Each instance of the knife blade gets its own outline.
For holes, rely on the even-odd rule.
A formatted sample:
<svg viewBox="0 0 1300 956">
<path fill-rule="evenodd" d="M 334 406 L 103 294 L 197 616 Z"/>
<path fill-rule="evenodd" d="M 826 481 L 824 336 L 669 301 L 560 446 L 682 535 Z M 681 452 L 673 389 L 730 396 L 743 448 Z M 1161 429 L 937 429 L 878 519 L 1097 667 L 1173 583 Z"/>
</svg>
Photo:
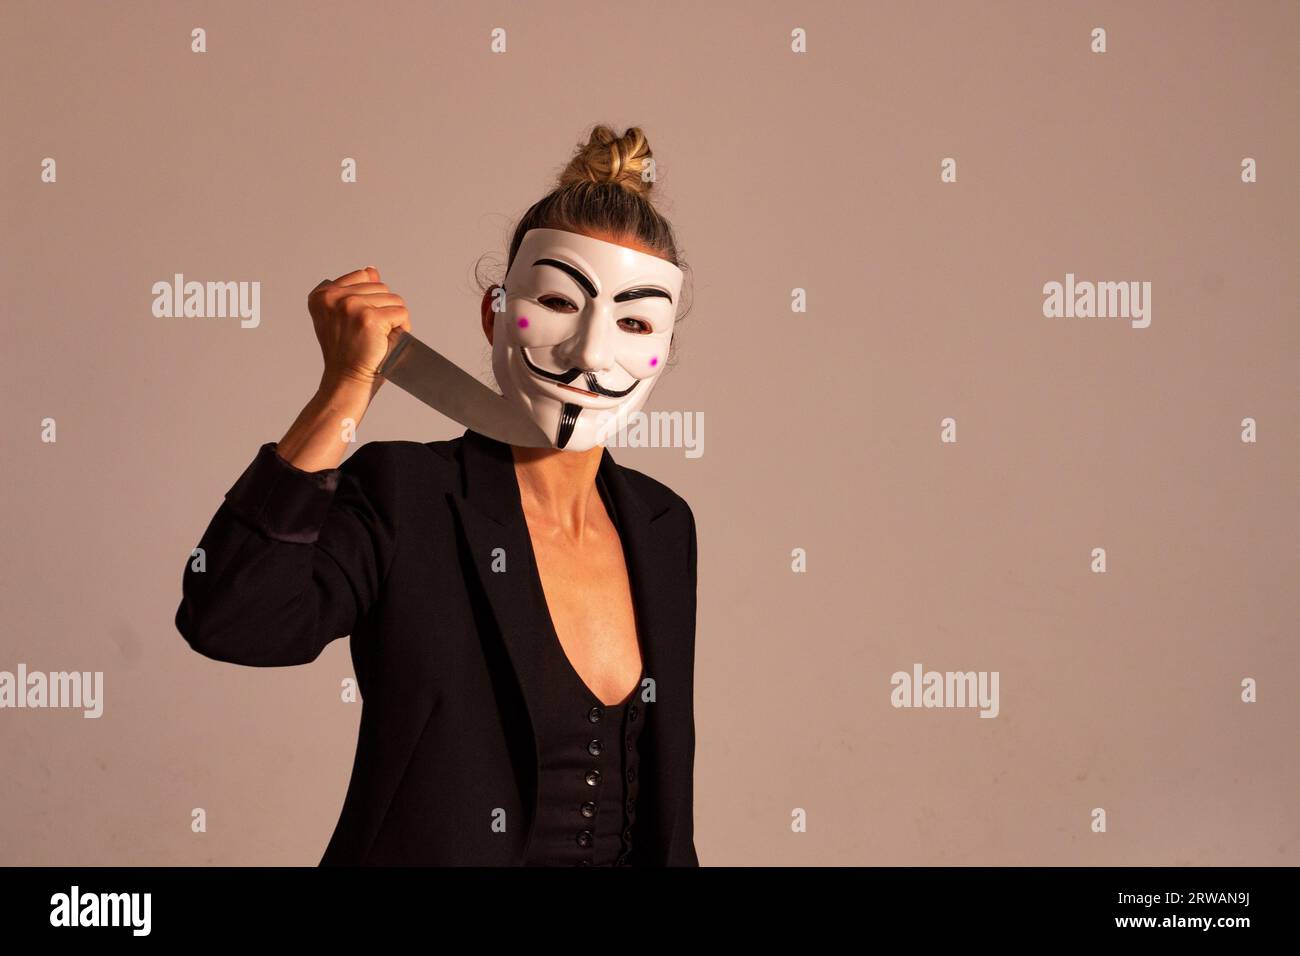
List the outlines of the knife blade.
<svg viewBox="0 0 1300 956">
<path fill-rule="evenodd" d="M 529 447 L 554 447 L 553 443 L 530 417 L 516 406 L 408 332 L 403 332 L 388 354 L 378 371 L 383 378 L 394 383 L 420 401 L 478 433 L 508 444 Z"/>
</svg>

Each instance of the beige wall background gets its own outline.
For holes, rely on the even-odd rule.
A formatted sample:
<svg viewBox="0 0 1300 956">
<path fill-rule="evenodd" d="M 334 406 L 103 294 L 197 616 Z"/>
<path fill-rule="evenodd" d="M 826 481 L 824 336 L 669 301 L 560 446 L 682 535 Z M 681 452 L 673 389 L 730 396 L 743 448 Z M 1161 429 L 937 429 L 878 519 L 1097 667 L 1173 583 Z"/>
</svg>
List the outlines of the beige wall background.
<svg viewBox="0 0 1300 956">
<path fill-rule="evenodd" d="M 351 665 L 345 640 L 307 667 L 262 670 L 215 663 L 192 653 L 172 626 L 184 563 L 213 511 L 262 442 L 278 439 L 316 386 L 320 364 L 304 300 L 319 279 L 373 263 L 412 306 L 416 333 L 488 380 L 472 267 L 484 252 L 503 264 L 509 231 L 596 122 L 644 127 L 658 160 L 660 197 L 693 270 L 694 308 L 679 330 L 680 360 L 658 386 L 650 407 L 704 415 L 705 454 L 692 460 L 679 448 L 613 448 L 616 460 L 663 480 L 691 502 L 700 526 L 696 835 L 701 864 L 1300 864 L 1298 448 L 1297 176 L 1300 172 L 1300 8 L 1294 2 L 940 3 L 587 3 L 16 3 L 1 12 L 5 464 L 1 669 L 103 671 L 103 718 L 66 710 L 1 710 L 0 864 L 316 864 L 338 816 L 352 763 L 360 706 L 339 701 Z M 1000 713 L 891 707 L 891 674 L 924 668 L 999 672 Z M 179 273 L 198 281 L 260 281 L 262 321 L 153 317 L 151 285 Z M 1153 320 L 1043 317 L 1043 283 L 1149 280 Z M 464 430 L 388 386 L 363 424 L 360 440 L 453 438 Z M 358 160 L 359 183 L 339 181 L 344 157 Z M 507 30 L 508 53 L 489 52 L 494 27 Z M 208 832 L 191 833 L 192 808 L 207 810 Z M 206 29 L 207 53 L 190 52 L 193 28 Z M 793 29 L 807 30 L 807 54 L 791 52 Z M 1107 810 L 1107 833 L 1091 832 L 1093 808 Z M 807 549 L 807 573 L 792 572 L 792 549 Z M 57 183 L 40 181 L 44 158 L 57 160 Z M 807 290 L 807 313 L 791 312 L 793 289 Z M 44 418 L 57 420 L 57 443 L 40 440 Z M 1257 421 L 1258 442 L 1241 441 L 1243 418 Z M 957 182 L 940 182 L 944 158 L 957 161 Z M 957 443 L 940 442 L 946 417 L 957 421 Z M 1241 701 L 1244 679 L 1258 681 L 1258 702 Z M 1244 158 L 1257 161 L 1258 182 L 1242 182 Z"/>
</svg>

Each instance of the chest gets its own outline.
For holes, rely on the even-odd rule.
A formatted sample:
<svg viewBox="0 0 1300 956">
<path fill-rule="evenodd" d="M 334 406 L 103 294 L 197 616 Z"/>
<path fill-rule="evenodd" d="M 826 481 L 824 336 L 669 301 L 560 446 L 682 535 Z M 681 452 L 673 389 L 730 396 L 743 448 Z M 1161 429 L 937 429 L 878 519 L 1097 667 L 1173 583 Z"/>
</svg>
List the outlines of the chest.
<svg viewBox="0 0 1300 956">
<path fill-rule="evenodd" d="M 537 569 L 553 627 L 566 659 L 589 690 L 606 705 L 621 702 L 636 689 L 642 662 L 636 624 L 635 610 L 622 542 L 607 514 L 602 514 L 589 521 L 580 545 L 530 517 L 529 531 Z"/>
</svg>

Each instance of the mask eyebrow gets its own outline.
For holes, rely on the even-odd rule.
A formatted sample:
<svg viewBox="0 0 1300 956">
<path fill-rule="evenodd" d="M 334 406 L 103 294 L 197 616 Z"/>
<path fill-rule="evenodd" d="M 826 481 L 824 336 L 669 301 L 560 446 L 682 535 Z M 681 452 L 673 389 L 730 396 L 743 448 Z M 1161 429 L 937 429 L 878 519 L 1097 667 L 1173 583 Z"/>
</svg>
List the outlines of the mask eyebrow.
<svg viewBox="0 0 1300 956">
<path fill-rule="evenodd" d="M 620 293 L 614 297 L 614 302 L 623 302 L 646 297 L 662 297 L 667 299 L 671 304 L 672 300 L 671 295 L 665 290 L 654 287 L 640 287 Z"/>
<path fill-rule="evenodd" d="M 597 295 L 594 283 L 580 270 L 566 262 L 550 258 L 543 258 L 535 261 L 534 266 L 548 265 L 560 269 L 569 275 L 582 287 L 589 297 L 594 299 Z"/>
</svg>

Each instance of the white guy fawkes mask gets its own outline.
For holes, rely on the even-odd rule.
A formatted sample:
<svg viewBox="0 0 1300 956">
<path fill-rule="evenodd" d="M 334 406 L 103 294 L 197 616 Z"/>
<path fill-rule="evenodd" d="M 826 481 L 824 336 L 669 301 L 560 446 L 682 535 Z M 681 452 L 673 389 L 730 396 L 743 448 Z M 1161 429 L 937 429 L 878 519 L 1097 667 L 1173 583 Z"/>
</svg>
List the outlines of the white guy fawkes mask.
<svg viewBox="0 0 1300 956">
<path fill-rule="evenodd" d="M 613 243 L 558 229 L 531 229 L 525 234 L 505 281 L 505 310 L 496 313 L 493 334 L 493 371 L 504 396 L 522 409 L 560 449 L 582 452 L 610 440 L 644 404 L 666 362 L 683 284 L 683 271 L 665 259 Z"/>
</svg>

